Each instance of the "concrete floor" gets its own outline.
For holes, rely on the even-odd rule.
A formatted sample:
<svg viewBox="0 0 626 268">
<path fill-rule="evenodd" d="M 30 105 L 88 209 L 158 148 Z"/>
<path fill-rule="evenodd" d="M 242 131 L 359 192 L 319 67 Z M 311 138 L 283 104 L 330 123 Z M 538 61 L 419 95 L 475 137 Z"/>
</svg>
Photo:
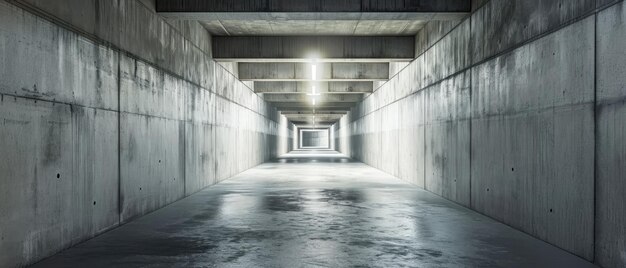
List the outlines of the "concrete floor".
<svg viewBox="0 0 626 268">
<path fill-rule="evenodd" d="M 582 259 L 456 204 L 406 183 L 382 172 L 329 151 L 310 152 L 300 151 L 288 155 L 273 163 L 266 163 L 219 184 L 136 220 L 38 263 L 34 267 L 142 267 L 378 267 L 596 267 Z"/>
</svg>

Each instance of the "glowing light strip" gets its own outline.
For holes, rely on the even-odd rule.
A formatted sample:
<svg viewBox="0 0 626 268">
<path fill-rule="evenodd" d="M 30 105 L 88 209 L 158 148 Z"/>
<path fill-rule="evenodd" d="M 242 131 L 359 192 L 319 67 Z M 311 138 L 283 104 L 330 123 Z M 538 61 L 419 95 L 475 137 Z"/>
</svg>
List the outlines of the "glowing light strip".
<svg viewBox="0 0 626 268">
<path fill-rule="evenodd" d="M 311 89 L 311 93 L 306 95 L 312 96 L 312 105 L 315 106 L 316 104 L 316 100 L 314 96 L 317 96 L 321 94 L 317 93 L 315 84 L 313 84 Z M 316 82 L 317 78 L 317 65 L 313 63 L 311 65 L 311 79 Z"/>
</svg>

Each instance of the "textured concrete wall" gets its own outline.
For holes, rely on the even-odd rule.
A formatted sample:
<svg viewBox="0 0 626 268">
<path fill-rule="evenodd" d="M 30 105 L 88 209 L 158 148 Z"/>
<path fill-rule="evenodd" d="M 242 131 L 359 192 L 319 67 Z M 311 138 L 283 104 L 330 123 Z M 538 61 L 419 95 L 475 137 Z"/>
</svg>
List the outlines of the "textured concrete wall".
<svg viewBox="0 0 626 268">
<path fill-rule="evenodd" d="M 177 200 L 291 149 L 292 128 L 284 118 L 248 88 L 210 58 L 210 39 L 201 27 L 186 23 L 170 23 L 162 20 L 147 6 L 138 1 L 65 1 L 68 5 L 35 0 L 20 2 L 25 9 L 0 0 L 0 149 L 0 266 L 8 267 L 27 265 L 68 247 Z M 77 4 L 82 12 L 74 12 Z"/>
<path fill-rule="evenodd" d="M 598 30 L 596 42 L 597 57 L 596 62 L 596 152 L 597 156 L 596 177 L 596 254 L 597 263 L 606 267 L 626 267 L 626 122 L 626 54 L 624 49 L 626 45 L 626 4 L 622 2 L 598 13 L 596 26 Z"/>
<path fill-rule="evenodd" d="M 471 17 L 457 23 L 430 22 L 416 38 L 416 59 L 357 106 L 335 126 L 335 142 L 339 150 L 366 163 L 475 210 L 605 267 L 624 267 L 626 263 L 626 214 L 624 207 L 626 192 L 625 150 L 626 91 L 624 46 L 626 42 L 626 13 L 623 2 L 586 0 L 560 1 L 491 0 L 480 1 Z"/>
</svg>

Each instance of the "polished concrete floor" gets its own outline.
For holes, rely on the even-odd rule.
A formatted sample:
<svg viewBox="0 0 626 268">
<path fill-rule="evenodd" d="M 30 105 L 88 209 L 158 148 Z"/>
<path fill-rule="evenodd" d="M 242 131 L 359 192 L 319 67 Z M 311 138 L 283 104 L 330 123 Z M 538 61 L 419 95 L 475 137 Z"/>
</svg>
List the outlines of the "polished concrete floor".
<svg viewBox="0 0 626 268">
<path fill-rule="evenodd" d="M 287 155 L 273 163 L 266 163 L 189 197 L 38 263 L 37 267 L 324 267 L 595 267 L 584 260 L 486 217 L 406 183 L 382 172 L 330 151 L 307 152 L 301 151 Z"/>
</svg>

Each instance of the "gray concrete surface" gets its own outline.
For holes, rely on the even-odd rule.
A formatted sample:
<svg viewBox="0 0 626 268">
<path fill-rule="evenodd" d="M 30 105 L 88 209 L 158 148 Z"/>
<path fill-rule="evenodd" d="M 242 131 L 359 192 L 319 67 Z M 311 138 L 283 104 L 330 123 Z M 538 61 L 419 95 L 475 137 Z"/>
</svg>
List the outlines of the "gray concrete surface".
<svg viewBox="0 0 626 268">
<path fill-rule="evenodd" d="M 295 35 L 392 36 L 413 36 L 422 28 L 427 21 L 438 21 L 457 20 L 466 16 L 470 10 L 469 1 L 461 0 L 411 1 L 335 1 L 331 2 L 304 0 L 279 2 L 273 1 L 257 2 L 244 0 L 240 0 L 227 2 L 205 1 L 157 1 L 157 7 L 160 15 L 172 19 L 184 21 L 198 21 L 208 30 L 211 35 L 220 36 L 284 36 Z"/>
<path fill-rule="evenodd" d="M 173 20 L 196 21 L 205 27 L 213 36 L 298 36 L 314 35 L 337 36 L 413 36 L 429 21 L 445 21 L 458 20 L 468 16 L 466 12 L 441 13 L 419 12 L 421 13 L 410 12 L 406 10 L 391 12 L 334 12 L 330 13 L 318 12 L 273 12 L 269 13 L 259 12 L 234 13 L 226 12 L 159 12 L 160 15 Z"/>
<path fill-rule="evenodd" d="M 196 45 L 190 40 L 203 40 L 203 44 L 211 44 L 201 33 L 181 33 L 182 29 L 190 31 L 197 28 L 177 28 L 188 24 L 170 25 L 139 1 L 81 1 L 78 6 L 83 13 L 73 12 L 67 5 L 51 4 L 47 1 L 22 1 L 24 9 L 0 0 L 0 200 L 0 267 L 18 267 L 27 265 L 173 202 L 287 151 L 292 147 L 290 122 L 251 90 L 214 62 L 200 44 Z M 56 17 L 50 20 L 42 19 L 43 14 Z"/>
<path fill-rule="evenodd" d="M 309 111 L 305 110 L 303 111 L 283 111 L 280 113 L 287 116 L 290 115 L 296 115 L 300 114 L 305 115 L 310 114 L 314 114 L 314 112 L 313 111 Z M 320 112 L 320 114 L 345 115 L 349 112 L 347 111 L 328 111 L 324 112 Z"/>
<path fill-rule="evenodd" d="M 286 117 L 289 119 L 291 119 L 306 118 L 314 116 L 318 118 L 334 119 L 338 120 L 339 119 L 344 115 L 342 114 L 317 113 L 313 114 L 312 113 L 310 114 L 285 114 L 285 118 Z"/>
<path fill-rule="evenodd" d="M 282 102 L 299 102 L 304 104 L 301 106 L 306 106 L 312 104 L 311 101 L 312 97 L 306 94 L 298 93 L 291 93 L 279 94 L 264 94 L 264 98 L 266 101 L 275 103 Z M 363 96 L 360 94 L 351 94 L 338 93 L 334 94 L 321 94 L 318 96 L 314 96 L 318 103 L 322 104 L 325 103 L 355 103 L 363 99 Z"/>
<path fill-rule="evenodd" d="M 198 0 L 157 0 L 156 4 L 159 12 L 174 12 L 197 13 L 212 12 L 221 13 L 225 12 L 232 13 L 279 13 L 286 12 L 290 13 L 305 12 L 317 13 L 326 12 L 361 12 L 376 13 L 399 12 L 424 13 L 435 12 L 439 13 L 456 12 L 470 12 L 470 1 L 460 0 L 345 0 L 334 1 L 332 5 L 322 0 L 266 1 L 234 0 L 227 2 L 209 2 Z"/>
<path fill-rule="evenodd" d="M 389 79 L 390 63 L 324 63 L 312 62 L 304 63 L 282 62 L 265 63 L 251 62 L 239 62 L 237 68 L 239 80 L 246 81 L 254 81 L 255 93 L 263 93 L 263 100 L 270 102 L 300 102 L 302 107 L 306 107 L 312 104 L 312 97 L 306 94 L 312 94 L 315 87 L 315 94 L 322 94 L 315 97 L 317 103 L 332 102 L 356 102 L 362 100 L 362 92 L 372 92 L 373 85 L 372 81 L 385 81 Z"/>
<path fill-rule="evenodd" d="M 623 267 L 626 263 L 626 229 L 623 206 L 624 186 L 623 105 L 625 82 L 621 74 L 626 66 L 623 54 L 625 13 L 622 1 L 514 1 L 492 0 L 483 2 L 469 18 L 456 22 L 428 22 L 416 37 L 416 59 L 387 82 L 375 87 L 375 91 L 352 109 L 335 127 L 336 146 L 341 152 L 439 195 L 475 210 L 605 267 Z"/>
<path fill-rule="evenodd" d="M 271 163 L 266 163 L 89 241 L 76 246 L 39 263 L 32 267 L 143 267 L 147 266 L 166 267 L 424 267 L 596 267 L 582 259 L 507 226 L 361 163 L 355 162 L 336 152 L 325 151 L 297 151 Z"/>
<path fill-rule="evenodd" d="M 414 58 L 415 37 L 411 36 L 390 37 L 386 36 L 231 36 L 217 36 L 212 38 L 213 57 L 218 61 L 257 62 L 273 62 L 282 61 L 309 62 L 313 57 L 320 60 L 341 62 L 358 61 L 370 62 L 409 61 Z"/>
<path fill-rule="evenodd" d="M 368 81 L 367 82 L 359 81 L 345 81 L 337 82 L 339 81 L 327 82 L 315 82 L 311 81 L 307 82 L 287 81 L 283 81 L 275 82 L 255 81 L 253 86 L 255 93 L 311 93 L 313 84 L 316 86 L 316 92 L 321 93 L 352 93 L 356 94 L 363 93 L 373 93 L 373 83 Z"/>
<path fill-rule="evenodd" d="M 377 81 L 381 80 L 385 81 L 389 79 L 389 63 L 369 63 L 365 62 L 345 63 L 314 63 L 312 58 L 310 63 L 295 63 L 285 62 L 265 63 L 243 62 L 238 63 L 239 79 L 243 81 L 308 81 L 312 80 L 312 64 L 316 65 L 316 76 L 315 80 L 320 81 Z"/>
<path fill-rule="evenodd" d="M 336 109 L 340 110 L 344 110 L 347 108 L 352 107 L 356 104 L 353 102 L 323 102 L 317 103 L 314 107 L 309 99 L 306 103 L 300 102 L 275 102 L 271 104 L 279 110 L 279 111 L 292 109 L 296 107 L 299 111 L 301 109 L 314 108 L 324 110 L 331 110 Z"/>
<path fill-rule="evenodd" d="M 334 107 L 336 108 L 324 108 L 306 107 L 302 107 L 298 108 L 281 108 L 281 113 L 304 113 L 309 114 L 318 112 L 321 113 L 342 113 L 346 114 L 350 111 L 349 107 L 340 108 Z"/>
<path fill-rule="evenodd" d="M 294 125 L 298 128 L 332 128 L 333 126 L 336 122 L 335 121 L 323 122 L 318 122 L 317 120 L 315 124 L 314 124 L 310 121 L 301 121 L 297 122 L 294 122 Z M 297 148 L 297 146 L 294 146 L 294 148 Z"/>
<path fill-rule="evenodd" d="M 626 79 L 623 75 L 626 71 L 626 54 L 622 49 L 626 44 L 626 5 L 622 2 L 599 13 L 597 17 L 597 36 L 596 43 L 597 47 L 596 106 L 596 152 L 597 156 L 596 183 L 596 238 L 595 242 L 596 250 L 596 257 L 598 264 L 607 267 L 615 267 L 626 266 L 626 166 L 624 162 L 626 158 Z"/>
<path fill-rule="evenodd" d="M 155 1 L 0 0 L 0 266 L 14 267 L 27 265 L 147 214 L 296 147 L 297 128 L 328 127 L 333 131 L 331 146 L 371 166 L 604 267 L 626 267 L 626 185 L 624 129 L 626 10 L 622 0 L 541 1 L 537 0 L 471 0 L 472 13 L 416 13 L 406 10 L 441 8 L 445 3 L 470 1 L 417 1 L 337 1 L 323 6 L 320 1 L 246 1 L 245 9 L 268 2 L 259 12 L 241 13 L 208 12 L 184 16 L 214 16 L 210 22 L 174 19 L 178 14 L 165 18 L 157 14 Z M 317 91 L 323 93 L 314 107 L 307 95 L 311 85 L 306 81 L 311 57 L 319 58 L 321 80 Z M 235 35 L 268 32 L 286 33 L 291 36 L 211 37 L 215 20 Z M 298 36 L 305 27 L 315 34 L 348 33 L 341 36 Z M 369 256 L 362 244 L 341 253 Z M 375 228 L 391 224 L 366 217 Z M 303 151 L 285 158 L 297 162 Z M 239 78 L 286 81 L 243 81 Z M 330 263 L 342 265 L 342 255 Z M 392 261 L 383 254 L 382 265 Z M 211 1 L 196 1 L 196 5 L 207 5 Z M 212 53 L 223 61 L 217 64 Z"/>
</svg>

